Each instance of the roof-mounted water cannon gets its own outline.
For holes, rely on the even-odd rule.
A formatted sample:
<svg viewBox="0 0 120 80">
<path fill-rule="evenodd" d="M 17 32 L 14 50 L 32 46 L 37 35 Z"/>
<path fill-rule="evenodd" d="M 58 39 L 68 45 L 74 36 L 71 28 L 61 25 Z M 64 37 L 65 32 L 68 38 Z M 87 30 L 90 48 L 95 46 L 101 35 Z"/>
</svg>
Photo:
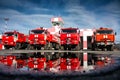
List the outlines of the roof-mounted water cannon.
<svg viewBox="0 0 120 80">
<path fill-rule="evenodd" d="M 63 27 L 63 25 L 64 23 L 62 18 L 60 17 L 53 17 L 55 18 L 51 18 L 52 25 L 54 26 L 58 26 Z"/>
</svg>

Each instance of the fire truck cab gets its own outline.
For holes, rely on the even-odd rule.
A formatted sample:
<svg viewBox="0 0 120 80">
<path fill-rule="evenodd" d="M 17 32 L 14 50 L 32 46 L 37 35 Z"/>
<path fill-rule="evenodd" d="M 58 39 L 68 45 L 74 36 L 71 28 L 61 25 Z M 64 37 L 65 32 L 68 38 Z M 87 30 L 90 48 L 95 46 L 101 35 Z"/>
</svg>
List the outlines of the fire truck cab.
<svg viewBox="0 0 120 80">
<path fill-rule="evenodd" d="M 37 49 L 35 48 L 40 49 L 42 48 L 40 47 L 47 47 L 47 44 L 46 46 L 48 39 L 48 35 L 49 37 L 50 33 L 46 31 L 48 30 L 42 27 L 39 28 L 37 28 L 29 31 L 28 43 L 29 41 L 28 49 Z"/>
<path fill-rule="evenodd" d="M 96 31 L 94 33 L 94 41 L 92 47 L 95 51 L 96 47 L 97 49 L 101 49 L 104 50 L 105 48 L 110 51 L 113 51 L 114 46 L 115 38 L 116 33 L 114 33 L 113 29 L 108 28 L 104 28 L 100 27 L 102 28 L 96 29 Z"/>
<path fill-rule="evenodd" d="M 5 48 L 6 49 L 13 48 L 17 49 L 26 48 L 27 44 L 27 38 L 24 34 L 17 31 L 11 31 L 9 32 L 5 32 L 2 36 L 2 42 Z"/>
<path fill-rule="evenodd" d="M 80 50 L 80 42 L 81 44 L 80 35 L 80 30 L 78 28 L 74 28 L 71 27 L 67 28 L 61 28 L 60 33 L 60 41 L 61 49 L 64 50 L 68 50 L 66 49 L 70 50 L 72 49 L 75 50 Z"/>
<path fill-rule="evenodd" d="M 29 43 L 28 49 L 39 49 L 43 48 L 47 50 L 50 49 L 54 48 L 55 47 L 57 46 L 53 46 L 53 43 L 57 43 L 56 39 L 55 39 L 54 35 L 50 34 L 50 32 L 48 32 L 48 30 L 42 27 L 36 29 L 30 30 L 29 37 L 29 41 L 28 39 Z"/>
</svg>

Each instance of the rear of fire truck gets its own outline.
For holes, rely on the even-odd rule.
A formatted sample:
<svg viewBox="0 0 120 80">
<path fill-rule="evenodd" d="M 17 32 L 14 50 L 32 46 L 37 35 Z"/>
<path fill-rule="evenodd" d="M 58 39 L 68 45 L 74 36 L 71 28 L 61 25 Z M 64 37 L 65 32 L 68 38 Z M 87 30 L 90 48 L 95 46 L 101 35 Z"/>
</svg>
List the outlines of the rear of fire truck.
<svg viewBox="0 0 120 80">
<path fill-rule="evenodd" d="M 95 50 L 96 49 L 100 49 L 105 50 L 106 49 L 110 51 L 113 51 L 114 47 L 115 37 L 116 33 L 114 33 L 113 29 L 107 28 L 102 28 L 102 27 L 98 29 L 97 28 L 94 34 L 94 38 L 93 49 Z"/>
<path fill-rule="evenodd" d="M 61 49 L 64 50 L 68 50 L 66 49 L 70 50 L 72 49 L 75 50 L 80 50 L 80 42 L 81 44 L 80 37 L 80 32 L 78 28 L 73 28 L 69 27 L 71 28 L 62 28 L 60 32 L 60 39 Z"/>
<path fill-rule="evenodd" d="M 2 42 L 5 48 L 6 49 L 13 48 L 18 49 L 25 48 L 27 44 L 27 38 L 24 34 L 17 31 L 11 31 L 9 32 L 5 32 L 2 37 Z"/>
</svg>

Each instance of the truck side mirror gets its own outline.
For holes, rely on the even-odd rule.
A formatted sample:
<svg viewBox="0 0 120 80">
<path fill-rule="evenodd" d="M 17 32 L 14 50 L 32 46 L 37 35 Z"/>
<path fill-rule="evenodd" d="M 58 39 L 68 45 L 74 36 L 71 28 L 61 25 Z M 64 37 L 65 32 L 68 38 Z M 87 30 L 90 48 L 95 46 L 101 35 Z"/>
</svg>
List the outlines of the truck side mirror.
<svg viewBox="0 0 120 80">
<path fill-rule="evenodd" d="M 80 34 L 80 29 L 78 33 Z"/>
<path fill-rule="evenodd" d="M 60 30 L 59 33 L 60 35 Z"/>
<path fill-rule="evenodd" d="M 115 34 L 116 35 L 117 35 L 116 31 Z"/>
<path fill-rule="evenodd" d="M 47 34 L 47 30 L 45 30 L 45 34 Z"/>
<path fill-rule="evenodd" d="M 30 31 L 29 29 L 29 33 L 30 35 Z"/>
</svg>

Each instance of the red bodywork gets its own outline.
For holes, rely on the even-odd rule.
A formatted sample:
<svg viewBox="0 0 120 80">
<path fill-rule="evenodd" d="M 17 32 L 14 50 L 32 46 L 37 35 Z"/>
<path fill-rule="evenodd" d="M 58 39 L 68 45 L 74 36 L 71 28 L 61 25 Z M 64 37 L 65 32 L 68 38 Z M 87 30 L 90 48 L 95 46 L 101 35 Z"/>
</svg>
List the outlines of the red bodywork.
<svg viewBox="0 0 120 80">
<path fill-rule="evenodd" d="M 66 58 L 60 58 L 60 70 L 67 70 L 67 62 Z"/>
<path fill-rule="evenodd" d="M 35 58 L 30 58 L 28 63 L 28 67 L 31 68 L 41 70 L 45 68 L 46 58 L 37 58 L 33 59 Z"/>
<path fill-rule="evenodd" d="M 114 50 L 114 46 L 115 38 L 116 33 L 114 33 L 113 29 L 109 28 L 104 28 L 100 27 L 102 28 L 96 29 L 95 33 L 94 31 L 93 39 L 92 48 L 93 50 L 100 49 L 105 50 L 106 47 L 106 50 L 113 51 Z"/>
<path fill-rule="evenodd" d="M 2 42 L 4 46 L 11 47 L 15 47 L 16 45 L 16 43 L 25 43 L 27 39 L 27 37 L 22 33 L 16 31 L 13 31 L 9 32 L 5 32 L 2 37 Z"/>
<path fill-rule="evenodd" d="M 26 60 L 22 59 L 18 59 L 16 60 L 17 62 L 17 68 L 22 68 L 27 65 L 27 64 Z"/>
<path fill-rule="evenodd" d="M 0 51 L 3 47 L 2 40 L 0 38 Z"/>
<path fill-rule="evenodd" d="M 80 40 L 80 38 L 79 29 L 77 28 L 63 28 L 61 29 L 60 38 L 60 44 L 63 45 L 69 44 L 74 45 L 79 44 Z"/>
<path fill-rule="evenodd" d="M 95 33 L 95 40 L 96 44 L 110 45 L 113 45 L 115 41 L 115 35 L 112 29 L 106 28 L 99 28 L 101 29 L 97 29 Z"/>
<path fill-rule="evenodd" d="M 16 59 L 15 56 L 8 56 L 4 57 L 6 56 L 1 56 L 0 62 L 8 66 L 12 66 L 13 64 L 13 60 Z"/>
<path fill-rule="evenodd" d="M 36 28 L 38 29 L 31 30 L 29 36 L 29 44 L 34 45 L 36 44 L 45 45 L 47 41 L 50 41 L 50 34 L 46 29 L 40 28 Z"/>
<path fill-rule="evenodd" d="M 36 28 L 38 29 L 31 30 L 29 36 L 29 40 L 28 40 L 30 45 L 40 45 L 42 47 L 48 44 L 49 43 L 58 43 L 58 41 L 56 37 L 57 36 L 55 36 L 51 34 L 49 34 L 51 33 L 46 30 L 48 29 L 40 28 Z"/>
<path fill-rule="evenodd" d="M 80 63 L 79 58 L 72 58 L 71 61 L 71 70 L 78 70 L 80 67 Z"/>
<path fill-rule="evenodd" d="M 77 28 L 62 28 L 60 31 L 60 44 L 62 49 L 63 47 L 65 51 L 68 47 L 68 49 L 74 48 L 72 49 L 80 50 L 81 45 L 80 47 L 81 42 L 80 35 L 80 30 Z"/>
</svg>

